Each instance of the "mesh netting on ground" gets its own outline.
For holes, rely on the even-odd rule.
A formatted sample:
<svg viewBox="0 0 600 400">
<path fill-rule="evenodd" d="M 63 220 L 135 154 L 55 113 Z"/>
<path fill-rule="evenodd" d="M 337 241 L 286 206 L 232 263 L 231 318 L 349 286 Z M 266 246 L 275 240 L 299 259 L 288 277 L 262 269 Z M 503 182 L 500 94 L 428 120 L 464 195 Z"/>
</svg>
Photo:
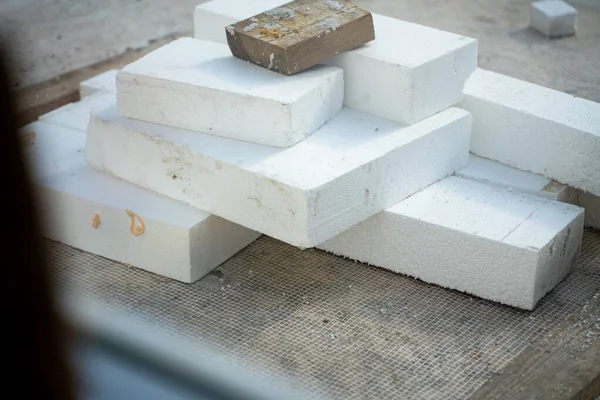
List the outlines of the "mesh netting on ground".
<svg viewBox="0 0 600 400">
<path fill-rule="evenodd" d="M 137 317 L 152 321 L 172 333 L 189 339 L 206 341 L 224 353 L 269 370 L 271 377 L 293 378 L 302 387 L 324 396 L 343 399 L 374 398 L 401 398 L 458 399 L 469 395 L 510 362 L 528 345 L 572 314 L 579 312 L 592 297 L 600 292 L 600 233 L 587 231 L 584 236 L 583 250 L 574 272 L 560 285 L 542 300 L 533 312 L 522 311 L 428 284 L 383 270 L 333 256 L 317 250 L 300 250 L 264 236 L 195 284 L 183 284 L 56 243 L 49 243 L 52 260 L 61 288 L 95 299 Z"/>
</svg>

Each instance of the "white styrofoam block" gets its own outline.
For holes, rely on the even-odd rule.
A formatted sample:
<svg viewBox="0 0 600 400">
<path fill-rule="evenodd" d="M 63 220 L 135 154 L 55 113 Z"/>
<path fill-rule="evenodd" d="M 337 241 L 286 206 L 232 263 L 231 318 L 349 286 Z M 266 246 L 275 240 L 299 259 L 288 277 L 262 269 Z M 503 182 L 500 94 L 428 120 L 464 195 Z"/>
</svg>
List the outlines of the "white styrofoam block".
<svg viewBox="0 0 600 400">
<path fill-rule="evenodd" d="M 325 63 L 344 68 L 344 106 L 404 124 L 412 124 L 454 105 L 461 100 L 464 83 L 476 68 L 478 47 L 477 40 L 428 27 L 380 15 L 373 14 L 376 39 L 360 48 L 343 53 Z M 241 3 L 239 9 L 234 0 L 214 0 L 197 7 L 195 16 L 196 38 L 226 42 L 223 27 L 281 4 L 275 1 Z"/>
<path fill-rule="evenodd" d="M 235 58 L 227 45 L 190 38 L 181 38 L 151 53 L 122 69 L 117 76 L 117 106 L 120 115 L 140 120 L 229 138 L 278 147 L 289 147 L 308 137 L 332 118 L 341 110 L 343 99 L 343 71 L 336 67 L 320 65 L 293 76 L 285 76 Z"/>
<path fill-rule="evenodd" d="M 579 98 L 557 91 L 489 71 L 478 69 L 467 82 L 465 86 L 465 97 L 460 106 L 473 114 L 473 126 L 471 142 L 471 153 L 527 171 L 542 175 L 568 185 L 600 196 L 600 104 Z"/>
<path fill-rule="evenodd" d="M 200 4 L 195 8 L 194 17 L 194 37 L 197 39 L 213 41 L 218 43 L 227 44 L 227 40 L 225 31 L 225 27 L 258 14 L 265 11 L 279 6 L 288 2 L 287 0 L 254 0 L 250 1 L 230 0 L 214 0 Z"/>
<path fill-rule="evenodd" d="M 578 254 L 583 232 L 583 210 L 577 206 L 557 202 L 456 177 L 448 177 L 326 242 L 318 247 L 330 252 L 421 279 L 426 282 L 469 293 L 487 299 L 525 309 L 531 309 L 570 272 Z"/>
<path fill-rule="evenodd" d="M 577 10 L 562 0 L 542 0 L 531 3 L 530 18 L 530 27 L 551 38 L 555 38 L 574 35 L 576 31 Z"/>
<path fill-rule="evenodd" d="M 578 202 L 577 204 L 585 209 L 585 226 L 593 228 L 600 229 L 600 197 L 592 195 L 588 193 L 580 192 L 578 195 Z"/>
<path fill-rule="evenodd" d="M 99 93 L 116 93 L 116 84 L 115 82 L 118 71 L 117 69 L 111 69 L 84 81 L 80 83 L 80 98 L 82 99 L 88 96 Z"/>
<path fill-rule="evenodd" d="M 98 92 L 82 99 L 81 101 L 68 104 L 52 111 L 39 117 L 39 121 L 47 122 L 52 124 L 64 126 L 71 129 L 82 131 L 86 130 L 89 122 L 91 110 L 98 107 L 103 108 L 114 103 L 116 98 L 114 93 Z"/>
<path fill-rule="evenodd" d="M 457 108 L 451 108 L 412 126 L 404 126 L 360 112 L 344 108 L 339 115 L 310 137 L 295 146 L 281 149 L 187 131 L 120 117 L 114 107 L 92 114 L 85 153 L 88 164 L 131 182 L 184 202 L 298 247 L 313 247 L 466 165 L 471 122 L 469 114 Z"/>
<path fill-rule="evenodd" d="M 339 55 L 327 63 L 343 68 L 345 85 L 344 106 L 402 123 L 412 124 L 432 115 L 453 105 L 461 100 L 464 83 L 476 68 L 478 43 L 473 39 L 373 13 L 376 39 L 357 49 Z"/>
<path fill-rule="evenodd" d="M 42 122 L 37 122 L 24 128 L 22 134 L 36 133 L 33 144 L 26 147 L 26 153 L 34 174 L 41 212 L 46 219 L 44 235 L 50 239 L 158 274 L 184 282 L 194 282 L 258 238 L 260 234 L 192 207 L 94 170 L 85 163 L 83 152 L 86 138 L 83 132 Z M 144 229 L 139 236 L 132 235 L 132 218 L 134 223 L 133 234 L 143 221 Z M 133 217 L 127 214 L 127 210 L 136 213 Z M 94 220 L 99 224 L 94 228 Z"/>
<path fill-rule="evenodd" d="M 467 166 L 460 170 L 455 172 L 456 176 L 511 190 L 515 189 L 522 192 L 546 198 L 551 200 L 576 204 L 577 191 L 565 185 L 555 181 L 533 173 L 519 170 L 492 160 L 487 159 L 471 154 Z"/>
</svg>

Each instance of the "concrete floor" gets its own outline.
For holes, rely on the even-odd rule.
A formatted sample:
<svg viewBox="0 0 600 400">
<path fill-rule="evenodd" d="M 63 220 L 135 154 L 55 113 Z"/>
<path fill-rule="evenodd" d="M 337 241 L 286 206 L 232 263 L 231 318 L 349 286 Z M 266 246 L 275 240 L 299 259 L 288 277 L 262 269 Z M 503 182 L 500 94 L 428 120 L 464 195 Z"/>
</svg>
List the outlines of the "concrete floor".
<svg viewBox="0 0 600 400">
<path fill-rule="evenodd" d="M 107 0 L 103 1 L 65 0 L 0 0 L 0 39 L 13 38 L 13 58 L 17 71 L 15 86 L 21 87 L 41 82 L 78 68 L 90 65 L 121 53 L 130 48 L 143 47 L 149 42 L 175 33 L 192 32 L 193 8 L 200 0 Z M 479 62 L 481 67 L 554 88 L 581 97 L 600 102 L 600 10 L 579 6 L 578 33 L 576 37 L 550 40 L 528 29 L 529 0 L 357 0 L 356 3 L 372 11 L 473 37 L 479 40 Z"/>
<path fill-rule="evenodd" d="M 91 65 L 124 52 L 130 48 L 144 47 L 151 41 L 176 33 L 191 32 L 193 25 L 193 8 L 200 0 L 0 0 L 0 40 L 5 42 L 9 39 L 16 76 L 15 87 L 19 88 L 45 81 L 54 77 L 79 68 Z"/>
</svg>

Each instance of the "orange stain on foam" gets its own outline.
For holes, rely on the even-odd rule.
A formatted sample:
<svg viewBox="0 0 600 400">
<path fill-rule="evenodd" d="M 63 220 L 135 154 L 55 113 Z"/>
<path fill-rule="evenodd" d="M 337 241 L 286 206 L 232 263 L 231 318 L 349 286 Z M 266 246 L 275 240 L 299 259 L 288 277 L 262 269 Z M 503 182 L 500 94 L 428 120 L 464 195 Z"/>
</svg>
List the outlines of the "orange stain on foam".
<svg viewBox="0 0 600 400">
<path fill-rule="evenodd" d="M 101 220 L 99 214 L 95 214 L 92 220 L 92 227 L 97 229 L 100 225 L 101 224 Z"/>
<path fill-rule="evenodd" d="M 145 224 L 141 218 L 136 214 L 132 211 L 128 210 L 126 210 L 127 215 L 131 218 L 130 233 L 134 236 L 139 236 L 145 232 Z M 137 221 L 139 225 L 136 225 L 136 219 Z"/>
</svg>

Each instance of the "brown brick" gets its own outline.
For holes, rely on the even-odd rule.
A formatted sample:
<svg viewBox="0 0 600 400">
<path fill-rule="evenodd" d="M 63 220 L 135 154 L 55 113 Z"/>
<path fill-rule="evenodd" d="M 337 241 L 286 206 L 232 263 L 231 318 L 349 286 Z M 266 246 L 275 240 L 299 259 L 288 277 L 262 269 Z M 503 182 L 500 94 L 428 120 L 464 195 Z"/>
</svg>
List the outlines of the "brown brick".
<svg viewBox="0 0 600 400">
<path fill-rule="evenodd" d="M 372 14 L 344 0 L 297 0 L 226 27 L 228 44 L 234 56 L 285 75 L 292 75 L 324 61 L 340 53 L 359 47 L 375 38 Z"/>
</svg>

